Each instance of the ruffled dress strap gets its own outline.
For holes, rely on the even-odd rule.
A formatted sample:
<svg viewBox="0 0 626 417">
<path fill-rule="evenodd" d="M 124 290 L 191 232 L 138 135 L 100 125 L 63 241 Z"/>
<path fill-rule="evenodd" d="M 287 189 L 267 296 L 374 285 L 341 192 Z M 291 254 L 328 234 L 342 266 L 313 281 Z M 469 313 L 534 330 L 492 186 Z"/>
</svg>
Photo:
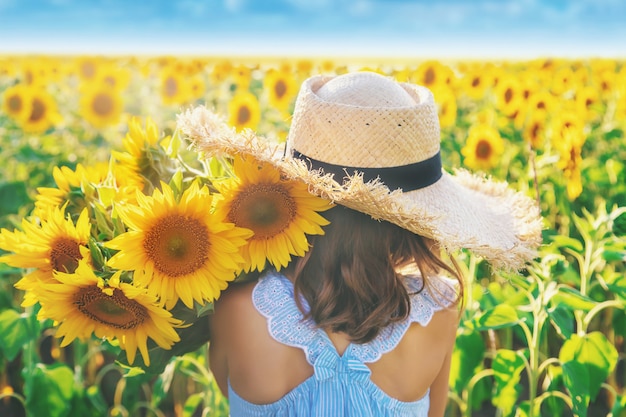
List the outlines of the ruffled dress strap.
<svg viewBox="0 0 626 417">
<path fill-rule="evenodd" d="M 255 308 L 267 319 L 269 334 L 280 343 L 302 349 L 305 353 L 308 362 L 313 366 L 321 353 L 329 349 L 334 351 L 334 347 L 325 332 L 317 326 L 311 318 L 305 318 L 295 302 L 293 285 L 286 277 L 275 271 L 271 271 L 262 277 L 253 290 L 253 301 Z M 410 295 L 411 307 L 408 319 L 385 327 L 372 341 L 362 344 L 352 344 L 349 348 L 350 356 L 359 361 L 366 363 L 375 362 L 384 354 L 392 350 L 397 346 L 412 323 L 418 323 L 424 327 L 428 324 L 436 312 L 448 307 L 456 299 L 457 289 L 455 281 L 445 278 L 439 278 L 429 281 L 429 285 L 424 285 L 423 279 L 418 276 L 408 276 L 405 282 Z M 307 300 L 302 299 L 303 308 L 308 308 Z"/>
<path fill-rule="evenodd" d="M 382 329 L 378 335 L 371 341 L 367 343 L 354 345 L 354 356 L 367 363 L 376 362 L 382 355 L 391 351 L 398 345 L 409 328 L 411 324 L 416 323 L 426 327 L 436 312 L 447 308 L 457 299 L 458 285 L 455 281 L 442 277 L 433 278 L 429 281 L 429 285 L 424 285 L 424 280 L 419 276 L 406 276 L 405 281 L 409 293 L 411 306 L 408 319 L 400 322 L 394 323 Z"/>
<path fill-rule="evenodd" d="M 253 291 L 252 297 L 254 306 L 266 319 L 270 335 L 277 341 L 286 345 L 303 349 L 309 364 L 314 365 L 317 358 L 328 346 L 329 340 L 325 333 L 315 323 L 311 318 L 305 318 L 295 302 L 293 285 L 285 276 L 275 271 L 270 271 L 260 278 Z M 302 299 L 303 305 L 308 308 L 307 300 Z"/>
</svg>

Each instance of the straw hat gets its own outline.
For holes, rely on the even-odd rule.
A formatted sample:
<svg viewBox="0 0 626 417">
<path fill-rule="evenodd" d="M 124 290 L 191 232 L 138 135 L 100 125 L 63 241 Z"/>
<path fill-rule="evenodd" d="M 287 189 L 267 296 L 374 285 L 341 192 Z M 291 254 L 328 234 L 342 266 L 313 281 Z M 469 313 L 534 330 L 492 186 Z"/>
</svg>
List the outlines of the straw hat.
<svg viewBox="0 0 626 417">
<path fill-rule="evenodd" d="M 307 183 L 312 193 L 435 240 L 450 252 L 464 247 L 490 261 L 494 266 L 517 269 L 534 257 L 541 240 L 541 217 L 536 202 L 522 193 L 513 191 L 507 184 L 459 170 L 449 173 L 442 169 L 440 154 L 440 135 L 437 108 L 432 94 L 427 88 L 407 83 L 398 83 L 379 74 L 368 72 L 356 72 L 338 76 L 314 76 L 304 82 L 297 98 L 286 149 L 248 131 L 239 134 L 225 125 L 220 117 L 203 107 L 188 110 L 178 116 L 178 126 L 197 148 L 211 155 L 252 155 L 261 161 L 273 164 L 288 178 L 297 178 Z"/>
</svg>

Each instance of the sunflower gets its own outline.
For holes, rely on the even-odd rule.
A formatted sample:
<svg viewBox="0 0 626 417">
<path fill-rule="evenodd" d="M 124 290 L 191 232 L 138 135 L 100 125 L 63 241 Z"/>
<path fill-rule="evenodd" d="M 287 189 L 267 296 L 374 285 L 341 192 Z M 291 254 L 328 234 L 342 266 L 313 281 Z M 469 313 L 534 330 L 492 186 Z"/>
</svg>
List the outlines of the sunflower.
<svg viewBox="0 0 626 417">
<path fill-rule="evenodd" d="M 179 299 L 191 309 L 195 300 L 200 304 L 217 299 L 220 293 L 241 269 L 243 262 L 240 249 L 253 232 L 225 222 L 223 217 L 212 212 L 213 197 L 204 186 L 201 190 L 195 181 L 177 201 L 171 188 L 166 184 L 162 183 L 162 191 L 155 190 L 151 197 L 138 193 L 138 205 L 118 207 L 119 215 L 129 229 L 104 245 L 119 251 L 109 261 L 109 265 L 114 268 L 134 271 L 134 281 L 139 285 L 146 286 L 159 297 L 161 304 L 165 304 L 169 311 Z"/>
<path fill-rule="evenodd" d="M 192 99 L 201 99 L 206 92 L 206 84 L 201 76 L 196 75 L 189 79 L 189 87 L 190 95 Z"/>
<path fill-rule="evenodd" d="M 93 80 L 95 84 L 99 84 L 105 87 L 109 91 L 112 89 L 118 92 L 124 91 L 129 85 L 131 74 L 127 67 L 119 66 L 118 64 L 111 62 L 101 67 L 97 75 L 97 80 Z"/>
<path fill-rule="evenodd" d="M 450 87 L 446 86 L 439 86 L 433 90 L 438 109 L 439 120 L 441 128 L 453 127 L 456 121 L 458 108 L 456 96 Z"/>
<path fill-rule="evenodd" d="M 95 179 L 107 174 L 100 171 L 103 166 L 101 165 L 90 166 L 86 168 L 81 164 L 77 164 L 75 171 L 66 166 L 54 167 L 52 172 L 53 178 L 57 186 L 56 188 L 50 187 L 38 187 L 35 199 L 35 209 L 34 213 L 36 216 L 45 217 L 48 210 L 58 207 L 67 202 L 69 211 L 79 212 L 87 205 L 87 201 L 91 196 L 86 196 L 83 184 L 90 181 L 95 182 Z"/>
<path fill-rule="evenodd" d="M 590 86 L 585 86 L 576 90 L 575 97 L 575 102 L 580 115 L 586 120 L 594 120 L 602 115 L 602 104 L 598 90 L 594 87 Z"/>
<path fill-rule="evenodd" d="M 233 68 L 233 66 L 231 62 L 227 60 L 223 60 L 223 61 L 215 63 L 211 72 L 210 75 L 211 82 L 214 84 L 220 84 L 225 81 L 231 72 Z"/>
<path fill-rule="evenodd" d="M 244 64 L 240 64 L 233 68 L 231 74 L 235 87 L 237 91 L 244 91 L 249 89 L 252 78 L 252 68 Z"/>
<path fill-rule="evenodd" d="M 129 129 L 123 140 L 123 146 L 126 152 L 112 151 L 113 158 L 118 162 L 117 167 L 121 172 L 127 172 L 128 176 L 127 183 L 136 187 L 145 192 L 147 186 L 151 184 L 157 186 L 162 178 L 163 179 L 170 168 L 171 160 L 165 154 L 164 149 L 159 146 L 160 134 L 158 127 L 150 117 L 146 118 L 145 125 L 145 129 L 142 125 L 139 117 L 132 117 L 128 125 Z"/>
<path fill-rule="evenodd" d="M 182 325 L 181 321 L 173 317 L 170 313 L 159 306 L 155 297 L 144 288 L 120 281 L 122 271 L 118 271 L 106 281 L 98 277 L 86 262 L 81 262 L 73 273 L 55 273 L 56 283 L 43 284 L 45 297 L 38 315 L 40 319 L 51 319 L 59 323 L 56 336 L 63 338 L 60 347 L 68 346 L 74 339 L 87 340 L 93 333 L 97 338 L 117 339 L 121 348 L 125 350 L 130 364 L 134 362 L 136 351 L 140 351 L 144 363 L 149 366 L 150 362 L 147 343 L 148 336 L 162 349 L 169 349 L 181 339 L 174 328 Z"/>
<path fill-rule="evenodd" d="M 577 87 L 576 84 L 576 78 L 574 72 L 570 66 L 563 66 L 556 70 L 550 83 L 549 82 L 550 88 L 552 93 L 558 96 L 562 95 L 573 89 Z"/>
<path fill-rule="evenodd" d="M 487 170 L 496 166 L 500 161 L 500 157 L 504 151 L 504 143 L 498 131 L 490 126 L 484 124 L 472 127 L 469 131 L 466 143 L 461 152 L 465 159 L 465 165 L 472 169 Z"/>
<path fill-rule="evenodd" d="M 528 99 L 528 111 L 533 113 L 534 116 L 547 118 L 552 112 L 556 104 L 554 96 L 550 92 L 543 90 L 539 90 L 532 93 Z"/>
<path fill-rule="evenodd" d="M 481 99 L 485 94 L 486 90 L 492 86 L 493 81 L 490 73 L 481 67 L 476 67 L 469 70 L 462 77 L 460 81 L 462 90 L 469 98 L 476 100 Z"/>
<path fill-rule="evenodd" d="M 575 138 L 579 139 L 584 136 L 585 124 L 584 113 L 577 112 L 575 108 L 569 108 L 572 106 L 566 106 L 553 117 L 550 119 L 550 138 L 551 142 L 555 148 L 559 149 L 559 147 Z"/>
<path fill-rule="evenodd" d="M 37 58 L 31 58 L 22 62 L 21 77 L 22 82 L 31 87 L 40 88 L 48 84 L 49 85 L 48 66 L 44 59 L 39 57 Z"/>
<path fill-rule="evenodd" d="M 64 215 L 65 211 L 63 207 L 55 207 L 47 212 L 46 216 L 38 222 L 34 220 L 22 220 L 22 231 L 18 230 L 11 232 L 5 229 L 0 230 L 0 249 L 11 253 L 0 256 L 0 262 L 17 268 L 32 269 L 32 271 L 23 276 L 15 285 L 18 289 L 26 291 L 23 305 L 33 305 L 38 301 L 41 291 L 40 284 L 53 280 L 52 273 L 56 271 L 63 272 L 73 272 L 81 259 L 90 259 L 89 251 L 87 245 L 90 235 L 90 224 L 87 209 L 82 211 L 75 224 Z"/>
<path fill-rule="evenodd" d="M 586 138 L 582 129 L 578 129 L 574 128 L 566 128 L 563 133 L 563 139 L 556 144 L 559 151 L 560 157 L 558 167 L 562 169 L 566 182 L 566 190 L 569 199 L 573 201 L 581 194 L 583 189 L 582 184 L 581 168 L 582 160 L 582 149 Z"/>
<path fill-rule="evenodd" d="M 31 99 L 31 89 L 27 86 L 23 84 L 17 84 L 6 89 L 4 92 L 2 104 L 2 112 L 17 121 L 20 121 L 28 117 L 31 113 L 32 100 Z"/>
<path fill-rule="evenodd" d="M 301 80 L 305 79 L 309 77 L 313 69 L 314 65 L 313 61 L 309 59 L 299 59 L 296 63 L 296 67 L 295 71 L 298 79 Z"/>
<path fill-rule="evenodd" d="M 542 117 L 533 117 L 531 116 L 529 121 L 525 125 L 522 134 L 523 138 L 531 145 L 532 149 L 539 149 L 543 146 L 545 141 L 546 127 L 546 120 Z"/>
<path fill-rule="evenodd" d="M 34 89 L 33 88 L 29 107 L 30 111 L 21 121 L 22 128 L 25 132 L 32 133 L 42 133 L 53 127 L 60 122 L 61 118 L 57 110 L 57 105 L 53 96 L 41 89 Z"/>
<path fill-rule="evenodd" d="M 298 90 L 298 87 L 295 79 L 291 72 L 272 70 L 267 72 L 264 81 L 264 88 L 268 95 L 270 106 L 284 112 L 288 110 Z"/>
<path fill-rule="evenodd" d="M 76 62 L 76 72 L 81 82 L 88 82 L 92 81 L 96 79 L 99 71 L 99 69 L 102 64 L 102 59 L 95 57 L 85 56 L 79 58 Z"/>
<path fill-rule="evenodd" d="M 237 129 L 238 132 L 246 128 L 256 129 L 260 121 L 261 112 L 259 102 L 256 96 L 248 91 L 236 93 L 228 104 L 229 124 Z"/>
<path fill-rule="evenodd" d="M 163 70 L 160 76 L 160 90 L 162 102 L 167 105 L 178 104 L 182 104 L 188 101 L 190 95 L 189 86 L 185 78 L 179 73 L 171 68 L 168 67 Z"/>
<path fill-rule="evenodd" d="M 235 176 L 214 184 L 224 198 L 217 205 L 216 212 L 222 212 L 227 220 L 238 226 L 251 229 L 254 233 L 248 245 L 244 247 L 245 271 L 263 270 L 267 261 L 278 269 L 287 265 L 291 259 L 291 255 L 302 256 L 309 250 L 306 234 L 315 235 L 324 233 L 321 227 L 329 223 L 318 212 L 325 211 L 332 206 L 329 202 L 309 193 L 306 185 L 298 181 L 289 181 L 281 178 L 279 171 L 269 165 L 262 165 L 254 159 L 245 159 L 237 157 L 233 166 Z"/>
<path fill-rule="evenodd" d="M 520 112 L 523 106 L 524 102 L 519 81 L 512 75 L 510 76 L 505 76 L 501 77 L 499 82 L 495 89 L 497 107 L 500 112 L 507 116 L 512 118 Z"/>
<path fill-rule="evenodd" d="M 432 89 L 438 86 L 450 86 L 454 76 L 451 68 L 435 60 L 429 60 L 420 64 L 415 73 L 413 78 L 417 84 L 425 86 Z"/>
<path fill-rule="evenodd" d="M 120 121 L 123 110 L 123 101 L 121 95 L 116 89 L 103 85 L 95 84 L 83 90 L 80 101 L 81 115 L 96 128 L 102 128 L 108 126 L 116 125 Z"/>
</svg>

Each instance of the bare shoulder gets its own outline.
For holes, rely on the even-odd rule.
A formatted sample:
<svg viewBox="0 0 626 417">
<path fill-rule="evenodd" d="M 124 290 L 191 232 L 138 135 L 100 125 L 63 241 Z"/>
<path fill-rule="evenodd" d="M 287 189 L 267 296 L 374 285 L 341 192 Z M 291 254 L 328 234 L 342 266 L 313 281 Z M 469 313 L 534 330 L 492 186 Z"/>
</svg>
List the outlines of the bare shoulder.
<svg viewBox="0 0 626 417">
<path fill-rule="evenodd" d="M 235 283 L 231 283 L 227 289 L 222 292 L 219 298 L 214 304 L 214 311 L 210 319 L 212 323 L 231 323 L 241 317 L 247 316 L 254 311 L 252 299 L 252 292 L 256 283 L 257 282 Z"/>
<path fill-rule="evenodd" d="M 431 320 L 425 328 L 425 330 L 428 334 L 431 340 L 437 340 L 444 346 L 448 346 L 452 344 L 456 337 L 456 333 L 459 325 L 461 315 L 456 305 L 454 305 L 449 307 L 441 309 L 434 314 Z"/>
</svg>

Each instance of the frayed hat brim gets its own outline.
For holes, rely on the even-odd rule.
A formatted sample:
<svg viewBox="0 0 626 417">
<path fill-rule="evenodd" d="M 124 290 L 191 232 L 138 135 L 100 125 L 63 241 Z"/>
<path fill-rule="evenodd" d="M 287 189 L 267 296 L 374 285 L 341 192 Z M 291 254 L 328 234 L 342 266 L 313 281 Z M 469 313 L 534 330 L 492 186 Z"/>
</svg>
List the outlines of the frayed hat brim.
<svg viewBox="0 0 626 417">
<path fill-rule="evenodd" d="M 500 182 L 462 170 L 444 174 L 438 181 L 431 185 L 414 191 L 390 190 L 378 180 L 364 182 L 360 174 L 347 172 L 341 184 L 331 175 L 310 169 L 304 161 L 284 155 L 284 144 L 273 143 L 249 130 L 238 132 L 226 125 L 220 117 L 202 105 L 179 114 L 177 120 L 179 129 L 191 142 L 194 147 L 208 156 L 252 156 L 261 162 L 272 164 L 287 178 L 299 180 L 307 184 L 310 192 L 333 202 L 367 214 L 376 219 L 388 221 L 415 233 L 433 239 L 448 251 L 467 249 L 489 261 L 494 267 L 518 270 L 536 256 L 541 240 L 542 221 L 537 202 L 524 194 L 511 189 L 506 182 Z"/>
</svg>

